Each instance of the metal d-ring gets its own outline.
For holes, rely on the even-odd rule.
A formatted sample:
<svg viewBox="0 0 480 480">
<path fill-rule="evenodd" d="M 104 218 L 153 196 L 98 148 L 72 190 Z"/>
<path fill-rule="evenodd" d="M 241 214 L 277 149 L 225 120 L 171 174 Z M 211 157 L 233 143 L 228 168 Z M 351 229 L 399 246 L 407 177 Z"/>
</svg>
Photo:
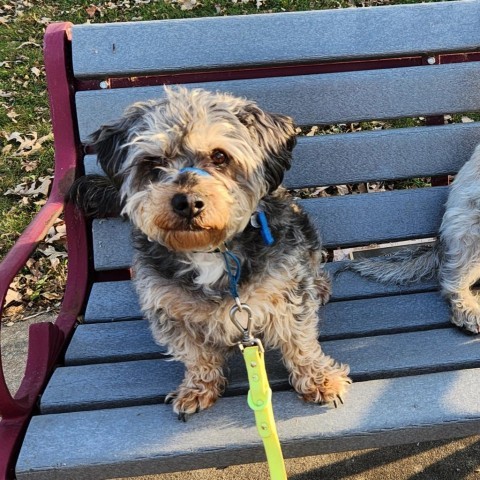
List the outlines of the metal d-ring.
<svg viewBox="0 0 480 480">
<path fill-rule="evenodd" d="M 230 318 L 233 323 L 239 330 L 242 334 L 241 344 L 250 344 L 255 343 L 255 340 L 251 333 L 252 325 L 252 311 L 248 305 L 243 303 L 239 304 L 235 304 L 230 310 L 229 314 Z M 236 317 L 237 312 L 243 312 L 244 310 L 247 314 L 247 327 L 245 328 L 239 321 Z"/>
</svg>

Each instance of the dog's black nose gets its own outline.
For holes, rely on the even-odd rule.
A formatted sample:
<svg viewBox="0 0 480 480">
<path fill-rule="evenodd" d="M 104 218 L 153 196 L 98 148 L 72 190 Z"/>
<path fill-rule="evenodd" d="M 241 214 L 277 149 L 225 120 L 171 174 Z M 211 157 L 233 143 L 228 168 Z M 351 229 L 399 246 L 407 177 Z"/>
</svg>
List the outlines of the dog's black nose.
<svg viewBox="0 0 480 480">
<path fill-rule="evenodd" d="M 173 209 L 175 213 L 183 217 L 188 218 L 192 218 L 198 216 L 202 212 L 205 207 L 205 205 L 202 199 L 195 195 L 187 195 L 182 193 L 178 193 L 173 196 L 171 200 L 171 204 Z"/>
</svg>

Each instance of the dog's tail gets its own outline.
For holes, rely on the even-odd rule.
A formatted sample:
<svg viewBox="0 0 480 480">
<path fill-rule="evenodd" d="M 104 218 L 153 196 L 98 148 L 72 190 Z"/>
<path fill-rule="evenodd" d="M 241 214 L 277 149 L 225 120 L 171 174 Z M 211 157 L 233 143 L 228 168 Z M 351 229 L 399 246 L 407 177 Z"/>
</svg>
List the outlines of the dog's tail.
<svg viewBox="0 0 480 480">
<path fill-rule="evenodd" d="M 108 177 L 99 175 L 87 175 L 79 178 L 73 183 L 67 196 L 67 200 L 72 202 L 84 212 L 85 216 L 101 218 L 120 215 L 122 208 L 120 194 L 118 190 Z"/>
<path fill-rule="evenodd" d="M 404 250 L 396 252 L 391 255 L 371 258 L 350 262 L 345 266 L 344 270 L 349 270 L 354 271 L 365 277 L 381 282 L 381 283 L 403 285 L 434 278 L 437 274 L 440 261 L 439 243 L 438 242 L 431 246 L 422 246 L 414 250 Z"/>
</svg>

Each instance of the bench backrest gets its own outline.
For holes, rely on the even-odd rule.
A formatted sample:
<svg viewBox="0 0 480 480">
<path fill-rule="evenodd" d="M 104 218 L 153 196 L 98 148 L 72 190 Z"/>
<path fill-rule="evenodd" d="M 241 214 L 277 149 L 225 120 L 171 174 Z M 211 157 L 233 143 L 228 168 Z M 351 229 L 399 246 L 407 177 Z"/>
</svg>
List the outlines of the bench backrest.
<svg viewBox="0 0 480 480">
<path fill-rule="evenodd" d="M 344 10 L 148 22 L 74 26 L 72 30 L 72 50 L 74 74 L 77 80 L 76 106 L 80 139 L 86 143 L 89 134 L 102 124 L 119 116 L 125 107 L 136 101 L 163 96 L 163 83 L 184 83 L 188 86 L 225 91 L 255 100 L 263 109 L 293 116 L 298 126 L 325 125 L 418 117 L 426 117 L 426 126 L 300 137 L 294 155 L 293 167 L 286 177 L 286 187 L 297 188 L 374 181 L 440 176 L 457 172 L 480 141 L 480 124 L 475 122 L 444 125 L 443 114 L 461 114 L 480 110 L 480 3 L 467 1 Z M 425 188 L 302 200 L 322 234 L 325 246 L 331 248 L 433 236 L 438 232 L 447 192 L 446 187 Z M 129 267 L 131 260 L 128 225 L 118 219 L 97 220 L 92 227 L 96 270 L 111 270 Z M 86 156 L 85 163 L 86 172 L 96 172 L 95 156 Z"/>
</svg>

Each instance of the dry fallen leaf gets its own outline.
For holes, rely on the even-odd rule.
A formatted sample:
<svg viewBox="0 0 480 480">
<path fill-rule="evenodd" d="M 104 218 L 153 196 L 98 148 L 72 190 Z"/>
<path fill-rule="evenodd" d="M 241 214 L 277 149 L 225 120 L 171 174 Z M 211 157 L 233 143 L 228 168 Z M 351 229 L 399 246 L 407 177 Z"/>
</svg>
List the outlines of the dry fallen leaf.
<svg viewBox="0 0 480 480">
<path fill-rule="evenodd" d="M 336 186 L 337 194 L 340 195 L 346 195 L 350 193 L 349 189 L 347 185 L 338 185 Z"/>
<path fill-rule="evenodd" d="M 17 291 L 12 289 L 8 289 L 5 299 L 5 306 L 7 306 L 14 302 L 20 302 L 22 299 L 22 295 Z"/>
<path fill-rule="evenodd" d="M 167 3 L 179 5 L 181 10 L 186 11 L 192 10 L 197 7 L 202 5 L 201 4 L 201 3 L 196 0 L 167 0 Z"/>
<path fill-rule="evenodd" d="M 26 172 L 30 172 L 36 169 L 38 165 L 38 160 L 25 160 L 23 161 L 22 162 L 22 169 L 26 171 Z"/>
<path fill-rule="evenodd" d="M 9 111 L 8 110 L 7 115 L 6 113 L 7 117 L 11 119 L 12 122 L 17 123 L 16 118 L 17 117 L 21 115 L 17 114 L 13 109 Z"/>
<path fill-rule="evenodd" d="M 62 224 L 52 226 L 47 234 L 45 239 L 45 243 L 49 244 L 54 243 L 62 243 L 62 244 L 66 243 L 66 226 L 64 222 L 60 223 Z"/>
<path fill-rule="evenodd" d="M 43 249 L 38 249 L 47 257 L 51 264 L 53 268 L 54 268 L 58 267 L 60 263 L 60 259 L 65 258 L 67 258 L 67 252 L 63 251 L 56 250 L 54 246 L 50 245 Z"/>
<path fill-rule="evenodd" d="M 89 18 L 93 18 L 97 12 L 100 12 L 100 8 L 94 5 L 90 5 L 88 8 L 87 6 L 85 10 Z"/>
<path fill-rule="evenodd" d="M 43 144 L 44 143 L 53 139 L 53 133 L 43 136 L 39 138 L 37 132 L 33 132 L 25 134 L 15 131 L 10 134 L 7 138 L 7 141 L 14 141 L 19 144 L 16 151 L 13 155 L 18 157 L 23 156 L 28 156 L 37 151 L 41 149 Z"/>
<path fill-rule="evenodd" d="M 50 186 L 53 177 L 45 177 L 41 177 L 31 182 L 25 182 L 18 185 L 15 188 L 7 190 L 4 195 L 15 195 L 27 197 L 47 196 Z"/>
<path fill-rule="evenodd" d="M 7 144 L 6 146 L 2 148 L 2 152 L 3 154 L 7 154 L 12 150 L 13 146 L 11 144 Z"/>
</svg>

